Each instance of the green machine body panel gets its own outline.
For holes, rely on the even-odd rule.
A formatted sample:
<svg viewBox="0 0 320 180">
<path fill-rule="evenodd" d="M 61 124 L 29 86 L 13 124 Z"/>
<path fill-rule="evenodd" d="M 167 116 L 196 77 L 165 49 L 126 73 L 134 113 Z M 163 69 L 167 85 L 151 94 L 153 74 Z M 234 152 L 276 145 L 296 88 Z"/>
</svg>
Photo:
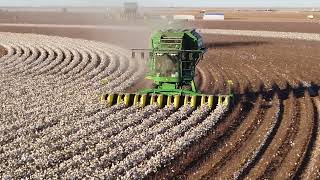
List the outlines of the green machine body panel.
<svg viewBox="0 0 320 180">
<path fill-rule="evenodd" d="M 162 90 L 162 93 L 166 94 L 172 91 L 170 94 L 179 92 L 179 94 L 197 94 L 197 90 L 195 84 L 194 85 L 195 69 L 197 64 L 201 59 L 206 50 L 203 43 L 200 35 L 194 30 L 186 29 L 188 30 L 173 30 L 159 31 L 153 34 L 150 44 L 149 61 L 148 60 L 149 71 L 146 78 L 154 81 L 155 86 L 156 90 L 143 90 L 139 92 L 143 93 L 151 91 L 158 92 Z M 189 89 L 184 91 L 184 88 Z"/>
</svg>

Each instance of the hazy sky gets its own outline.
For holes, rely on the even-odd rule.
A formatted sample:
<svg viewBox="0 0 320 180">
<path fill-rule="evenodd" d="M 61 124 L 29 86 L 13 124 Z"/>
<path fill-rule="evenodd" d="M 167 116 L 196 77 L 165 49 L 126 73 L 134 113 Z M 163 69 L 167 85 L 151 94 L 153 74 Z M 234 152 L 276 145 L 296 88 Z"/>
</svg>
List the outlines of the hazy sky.
<svg viewBox="0 0 320 180">
<path fill-rule="evenodd" d="M 141 5 L 146 6 L 192 6 L 197 7 L 195 6 L 202 7 L 320 7 L 320 0 L 0 0 L 0 6 L 121 6 L 123 2 L 137 2 Z"/>
</svg>

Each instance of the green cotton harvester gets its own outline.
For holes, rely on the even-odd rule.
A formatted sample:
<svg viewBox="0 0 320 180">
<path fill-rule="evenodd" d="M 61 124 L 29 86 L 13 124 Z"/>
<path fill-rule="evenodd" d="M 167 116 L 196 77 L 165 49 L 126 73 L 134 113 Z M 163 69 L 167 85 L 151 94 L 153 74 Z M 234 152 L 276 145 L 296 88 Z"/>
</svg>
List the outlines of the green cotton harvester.
<svg viewBox="0 0 320 180">
<path fill-rule="evenodd" d="M 146 78 L 154 82 L 154 88 L 150 89 L 144 89 L 134 94 L 126 93 L 112 93 L 101 95 L 101 102 L 109 106 L 122 103 L 128 106 L 136 105 L 142 107 L 155 104 L 161 107 L 168 105 L 173 104 L 176 109 L 184 105 L 188 104 L 195 108 L 199 106 L 207 105 L 211 108 L 215 108 L 219 104 L 229 106 L 233 100 L 233 96 L 231 92 L 231 87 L 232 82 L 228 80 L 229 88 L 229 93 L 225 95 L 215 95 L 201 94 L 198 90 L 194 78 L 195 78 L 196 66 L 203 56 L 206 51 L 206 48 L 199 33 L 198 33 L 193 29 L 186 29 L 182 30 L 172 29 L 168 30 L 158 31 L 151 36 L 151 49 L 132 49 L 132 58 L 136 58 L 136 53 L 141 52 L 141 58 L 146 58 L 145 54 L 148 53 L 148 63 L 149 69 Z"/>
</svg>

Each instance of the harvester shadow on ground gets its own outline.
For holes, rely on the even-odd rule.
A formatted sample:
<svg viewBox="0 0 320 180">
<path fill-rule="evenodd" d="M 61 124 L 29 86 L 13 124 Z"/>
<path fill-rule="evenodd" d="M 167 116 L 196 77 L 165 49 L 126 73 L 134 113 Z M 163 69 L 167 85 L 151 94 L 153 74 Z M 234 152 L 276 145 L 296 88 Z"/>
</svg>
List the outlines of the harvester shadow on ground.
<svg viewBox="0 0 320 180">
<path fill-rule="evenodd" d="M 265 91 L 263 85 L 260 87 L 261 91 L 259 92 L 251 92 L 249 91 L 242 95 L 242 99 L 252 97 L 248 99 L 255 101 L 260 94 L 266 101 L 270 101 L 275 96 L 279 97 L 280 105 L 279 118 L 282 119 L 284 111 L 284 106 L 283 101 L 290 98 L 290 94 L 297 98 L 304 98 L 307 92 L 310 97 L 315 97 L 319 96 L 319 92 L 320 88 L 319 85 L 312 83 L 309 87 L 305 87 L 302 83 L 297 87 L 292 87 L 288 84 L 286 89 L 281 89 L 274 83 L 272 90 Z M 308 156 L 303 159 L 302 164 L 297 171 L 296 176 L 295 174 L 294 179 L 299 179 L 303 171 L 306 167 L 310 157 L 311 157 L 311 150 L 314 145 L 316 137 L 316 130 L 318 127 L 317 122 L 312 131 L 313 131 L 311 139 L 314 139 L 308 145 L 309 147 L 307 152 Z M 259 152 L 252 162 L 242 173 L 238 178 L 244 178 L 255 165 L 265 152 L 266 148 L 262 148 L 263 150 Z M 264 146 L 267 147 L 271 142 L 274 136 L 280 125 L 281 121 L 278 121 L 275 126 L 276 131 L 273 132 L 267 140 Z M 272 107 L 272 106 L 261 104 L 261 108 L 267 109 Z M 319 117 L 316 113 L 314 117 Z M 204 158 L 206 157 L 201 157 Z"/>
<path fill-rule="evenodd" d="M 265 89 L 265 86 L 263 85 L 260 86 L 259 91 L 253 91 L 248 88 L 246 88 L 243 94 L 235 93 L 234 94 L 236 102 L 242 97 L 251 97 L 249 98 L 257 97 L 260 95 L 262 95 L 264 99 L 270 100 L 275 94 L 277 94 L 280 100 L 287 100 L 291 92 L 297 98 L 305 97 L 304 96 L 307 91 L 311 97 L 314 97 L 319 96 L 320 86 L 316 84 L 312 83 L 307 87 L 300 83 L 297 87 L 293 87 L 288 84 L 287 85 L 285 89 L 280 89 L 277 84 L 273 84 L 271 89 Z"/>
<path fill-rule="evenodd" d="M 252 110 L 259 97 L 263 99 L 263 101 L 260 105 L 260 108 L 266 111 L 272 107 L 272 99 L 275 98 L 279 99 L 279 118 L 281 119 L 283 115 L 284 111 L 284 106 L 283 101 L 288 99 L 292 95 L 296 98 L 304 98 L 307 92 L 311 97 L 319 96 L 320 85 L 313 84 L 309 87 L 304 87 L 302 84 L 297 87 L 291 87 L 289 84 L 286 89 L 279 89 L 275 83 L 273 88 L 267 91 L 262 84 L 258 93 L 247 88 L 245 94 L 235 94 L 235 104 L 231 111 L 230 111 L 217 123 L 216 128 L 209 132 L 207 136 L 191 146 L 190 147 L 188 153 L 181 159 L 186 158 L 190 163 L 182 167 L 178 173 L 177 171 L 177 176 L 182 179 L 186 176 L 183 172 L 191 168 L 199 165 L 207 159 L 209 155 L 207 152 L 216 152 L 220 146 L 222 146 L 225 141 L 223 139 L 229 139 L 233 133 L 240 125 L 245 119 Z M 265 150 L 260 151 L 254 159 L 249 165 L 240 175 L 240 179 L 245 177 L 245 175 L 249 172 L 251 168 L 255 166 L 257 162 L 265 152 L 266 148 L 261 148 Z M 266 147 L 271 143 L 272 139 L 280 126 L 281 121 L 277 121 L 277 124 L 275 124 L 275 130 L 269 137 L 266 141 L 264 147 Z M 218 126 L 222 127 L 227 126 L 225 119 L 229 117 L 229 121 L 233 123 L 228 127 L 228 131 L 222 132 L 216 131 Z M 303 162 L 304 165 L 300 167 L 296 176 L 294 177 L 299 177 L 299 176 L 305 167 L 306 162 L 308 162 L 308 159 L 304 159 Z M 239 111 L 238 115 L 234 117 L 234 111 Z M 317 134 L 313 133 L 312 138 L 315 139 Z M 313 146 L 315 144 L 310 143 L 309 146 Z M 306 153 L 311 154 L 310 150 Z M 176 166 L 181 165 L 177 163 Z M 198 158 L 193 158 L 196 156 Z"/>
<path fill-rule="evenodd" d="M 211 42 L 205 43 L 205 45 L 208 49 L 215 48 L 229 48 L 240 47 L 253 46 L 257 46 L 267 44 L 271 44 L 270 42 L 264 41 L 239 41 L 235 42 Z"/>
</svg>

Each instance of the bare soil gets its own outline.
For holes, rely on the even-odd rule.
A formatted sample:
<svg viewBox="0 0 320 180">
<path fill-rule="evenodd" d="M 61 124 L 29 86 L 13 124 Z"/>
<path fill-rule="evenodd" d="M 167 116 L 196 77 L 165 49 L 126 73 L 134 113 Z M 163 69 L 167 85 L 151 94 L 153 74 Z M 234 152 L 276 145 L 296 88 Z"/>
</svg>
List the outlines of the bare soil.
<svg viewBox="0 0 320 180">
<path fill-rule="evenodd" d="M 0 46 L 0 57 L 1 57 L 7 54 L 7 51 L 4 47 Z"/>
<path fill-rule="evenodd" d="M 252 21 L 254 22 L 246 21 L 239 21 L 235 20 L 225 21 L 207 21 L 197 20 L 193 22 L 190 22 L 191 26 L 196 27 L 210 29 L 223 29 L 244 30 L 251 30 L 270 31 L 291 32 L 312 33 L 319 33 L 320 31 L 320 23 L 308 22 L 274 22 Z"/>
</svg>

